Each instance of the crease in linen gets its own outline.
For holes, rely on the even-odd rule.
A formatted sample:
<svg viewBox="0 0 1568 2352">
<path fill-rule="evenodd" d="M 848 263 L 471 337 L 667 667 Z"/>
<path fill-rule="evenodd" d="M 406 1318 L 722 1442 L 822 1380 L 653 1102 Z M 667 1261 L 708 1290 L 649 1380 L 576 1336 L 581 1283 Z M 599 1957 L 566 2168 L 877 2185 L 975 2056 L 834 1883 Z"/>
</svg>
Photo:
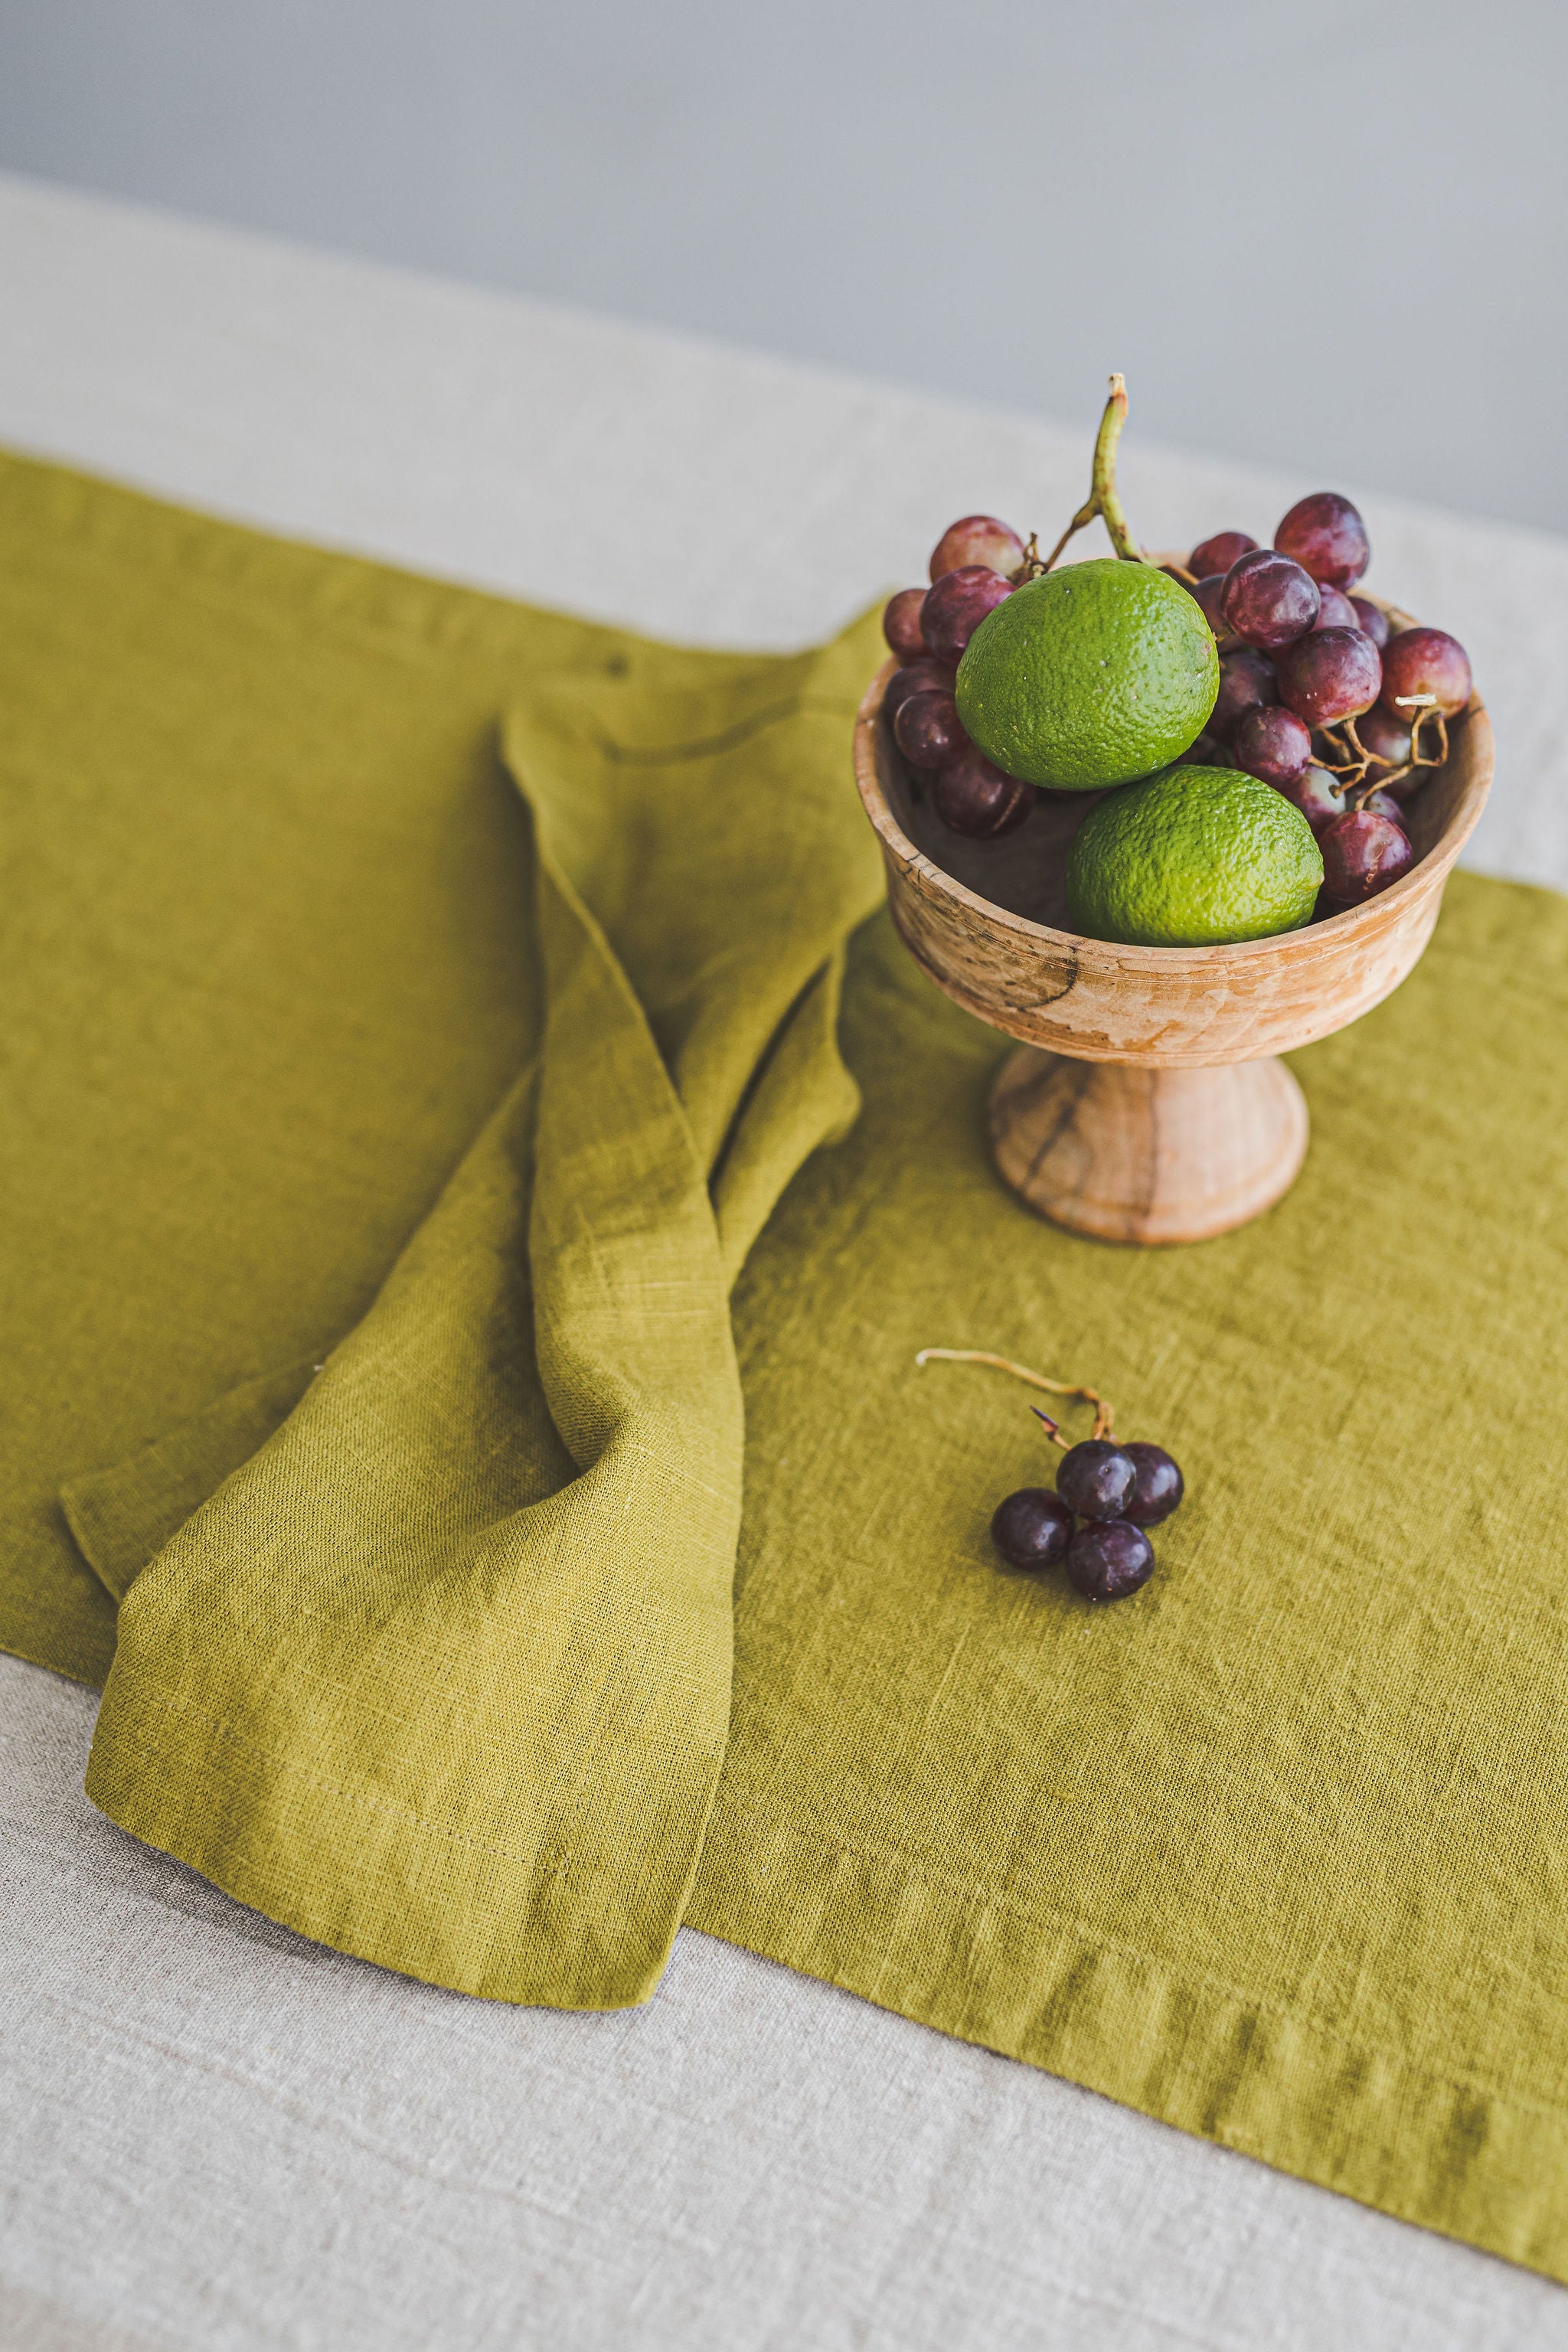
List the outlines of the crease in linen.
<svg viewBox="0 0 1568 2352">
<path fill-rule="evenodd" d="M 809 839 L 779 852 L 763 888 L 745 887 L 756 795 L 803 794 L 813 730 L 843 729 L 843 703 L 813 704 L 808 661 L 796 695 L 749 712 L 750 690 L 556 695 L 508 723 L 504 750 L 533 810 L 544 1015 L 537 1065 L 510 1090 L 361 1323 L 329 1358 L 283 1423 L 168 1539 L 127 1589 L 88 1776 L 89 1795 L 123 1826 L 309 1936 L 459 1990 L 517 2000 L 608 2008 L 647 1997 L 687 1904 L 728 1729 L 743 1417 L 729 1317 L 728 1281 L 788 1174 L 856 1106 L 834 1039 L 840 940 L 877 898 L 875 861 L 854 856 L 816 872 Z M 130 1501 L 111 1473 L 65 1496 L 79 1535 Z M 627 737 L 678 718 L 688 730 L 672 751 Z M 679 861 L 689 833 L 702 838 L 710 869 L 695 883 Z M 605 935 L 621 934 L 640 995 Z"/>
<path fill-rule="evenodd" d="M 1120 1253 L 1037 1223 L 994 1181 L 982 1138 L 997 1041 L 931 990 L 890 932 L 847 765 L 848 717 L 877 650 L 870 623 L 810 656 L 697 656 L 234 530 L 39 466 L 0 464 L 0 772 L 15 920 L 0 947 L 6 1009 L 0 1628 L 9 1647 L 107 1687 L 90 1786 L 113 1816 L 281 1919 L 384 1963 L 501 1997 L 608 2005 L 647 1992 L 679 1918 L 1394 2212 L 1568 2277 L 1568 1802 L 1561 1772 L 1568 1623 L 1554 1434 L 1568 1413 L 1568 902 L 1458 875 L 1418 971 L 1365 1021 L 1292 1058 L 1314 1117 L 1305 1174 L 1269 1217 L 1197 1249 Z M 986 1346 L 1108 1391 L 1126 1431 L 1170 1444 L 1191 1483 L 1145 1593 L 1113 1612 L 995 1570 L 985 1531 L 995 1499 L 1046 1468 L 1025 1403 L 990 1374 L 911 1363 L 921 1345 Z"/>
</svg>

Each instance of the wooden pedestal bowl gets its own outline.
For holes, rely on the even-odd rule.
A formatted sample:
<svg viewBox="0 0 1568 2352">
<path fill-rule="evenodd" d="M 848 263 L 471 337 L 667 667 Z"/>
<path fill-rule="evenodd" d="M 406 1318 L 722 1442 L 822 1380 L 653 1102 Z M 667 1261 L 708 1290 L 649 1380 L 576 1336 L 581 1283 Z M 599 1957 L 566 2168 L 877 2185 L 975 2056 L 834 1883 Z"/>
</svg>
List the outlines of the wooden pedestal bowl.
<svg viewBox="0 0 1568 2352">
<path fill-rule="evenodd" d="M 1409 811 L 1416 861 L 1400 880 L 1362 907 L 1282 936 L 1231 946 L 1154 950 L 1086 940 L 1068 930 L 1063 880 L 1066 850 L 1097 793 L 1043 793 L 1023 828 L 994 844 L 965 841 L 942 826 L 880 715 L 892 660 L 874 678 L 860 707 L 854 742 L 858 787 L 884 853 L 893 922 L 923 971 L 963 1009 L 1022 1043 L 1002 1066 L 990 1097 L 991 1142 L 998 1172 L 1032 1209 L 1069 1230 L 1111 1242 L 1164 1244 L 1205 1239 L 1243 1223 L 1277 1202 L 1299 1173 L 1308 1144 L 1308 1111 L 1299 1085 L 1277 1055 L 1344 1027 L 1386 997 L 1412 970 L 1433 931 L 1446 880 L 1483 808 L 1494 767 L 1491 726 L 1479 697 L 1449 725 L 1449 758 L 1432 773 Z"/>
</svg>

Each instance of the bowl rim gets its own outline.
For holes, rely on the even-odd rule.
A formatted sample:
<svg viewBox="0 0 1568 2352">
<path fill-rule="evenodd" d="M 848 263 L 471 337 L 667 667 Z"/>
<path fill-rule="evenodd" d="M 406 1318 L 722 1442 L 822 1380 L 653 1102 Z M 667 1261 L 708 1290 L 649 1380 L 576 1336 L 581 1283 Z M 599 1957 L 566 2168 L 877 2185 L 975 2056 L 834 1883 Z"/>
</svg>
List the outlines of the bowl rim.
<svg viewBox="0 0 1568 2352">
<path fill-rule="evenodd" d="M 1382 929 L 1444 884 L 1479 819 L 1493 781 L 1495 743 L 1487 706 L 1474 690 L 1462 713 L 1468 747 L 1473 751 L 1472 772 L 1440 840 L 1395 883 L 1363 904 L 1293 930 L 1247 941 L 1185 947 L 1152 947 L 1101 940 L 1047 926 L 987 899 L 934 863 L 902 830 L 883 789 L 876 755 L 875 735 L 888 683 L 901 663 L 890 653 L 869 681 L 858 709 L 854 738 L 855 779 L 868 816 L 887 851 L 941 893 L 984 920 L 1031 945 L 1053 950 L 1089 951 L 1125 968 L 1165 974 L 1214 972 L 1233 961 L 1317 951 L 1331 938 L 1338 943 Z M 1357 593 L 1366 595 L 1403 626 L 1416 625 L 1405 610 L 1358 585 Z M 1156 563 L 1182 560 L 1157 554 L 1147 559 Z"/>
</svg>

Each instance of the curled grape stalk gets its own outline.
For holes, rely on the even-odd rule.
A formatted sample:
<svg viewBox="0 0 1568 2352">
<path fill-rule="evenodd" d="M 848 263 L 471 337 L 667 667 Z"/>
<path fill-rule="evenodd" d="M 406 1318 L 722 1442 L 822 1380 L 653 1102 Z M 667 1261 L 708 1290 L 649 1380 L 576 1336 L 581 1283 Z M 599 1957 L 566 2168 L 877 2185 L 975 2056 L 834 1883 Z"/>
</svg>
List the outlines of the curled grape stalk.
<svg viewBox="0 0 1568 2352">
<path fill-rule="evenodd" d="M 933 1360 L 977 1364 L 999 1370 L 1043 1391 L 1093 1404 L 1095 1410 L 1093 1437 L 1098 1440 L 1112 1435 L 1113 1406 L 1090 1387 L 1058 1381 L 993 1352 L 929 1348 L 919 1350 L 914 1360 L 919 1368 Z M 1068 1442 L 1060 1436 L 1058 1423 L 1033 1407 L 1054 1444 L 1068 1451 Z"/>
<path fill-rule="evenodd" d="M 1072 519 L 1037 576 L 1051 571 L 1070 540 L 1098 517 L 1102 520 L 1119 557 L 1139 562 L 1147 561 L 1126 520 L 1115 481 L 1115 450 L 1129 407 L 1124 380 L 1120 373 L 1110 377 L 1110 393 L 1096 439 L 1089 496 Z"/>
<path fill-rule="evenodd" d="M 1359 808 L 1371 794 L 1418 771 L 1441 766 L 1448 758 L 1449 745 L 1446 716 L 1436 705 L 1436 697 L 1428 694 L 1394 698 L 1396 708 L 1410 714 L 1411 757 L 1401 764 L 1388 766 L 1362 744 L 1352 718 L 1321 731 L 1329 751 L 1316 761 L 1336 778 L 1336 789 L 1343 794 L 1347 810 Z M 1434 748 L 1424 749 L 1420 729 L 1429 720 L 1435 724 Z"/>
</svg>

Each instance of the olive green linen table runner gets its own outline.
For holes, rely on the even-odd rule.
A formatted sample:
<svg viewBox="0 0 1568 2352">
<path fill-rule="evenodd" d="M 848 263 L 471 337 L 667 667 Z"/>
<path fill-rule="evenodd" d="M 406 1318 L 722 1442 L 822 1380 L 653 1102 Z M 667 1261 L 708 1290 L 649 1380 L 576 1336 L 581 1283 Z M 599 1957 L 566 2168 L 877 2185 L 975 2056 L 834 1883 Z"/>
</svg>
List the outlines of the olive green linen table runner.
<svg viewBox="0 0 1568 2352">
<path fill-rule="evenodd" d="M 398 1969 L 499 1998 L 597 2006 L 645 1997 L 681 1919 L 1405 2216 L 1568 2276 L 1568 1867 L 1561 1465 L 1568 1378 L 1568 903 L 1461 875 L 1424 964 L 1387 1006 L 1293 1061 L 1313 1108 L 1314 1150 L 1289 1199 L 1240 1234 L 1171 1254 L 1108 1251 L 1030 1220 L 987 1171 L 981 1113 L 999 1041 L 942 1001 L 891 939 L 847 761 L 849 718 L 877 648 L 871 622 L 821 652 L 781 659 L 691 655 L 237 530 L 41 466 L 0 460 L 0 784 L 4 825 L 0 1639 L 106 1690 L 88 1785 L 114 1819 L 303 1932 Z M 982 1371 L 911 1364 L 921 1345 L 990 1346 L 1109 1390 L 1125 1428 L 1171 1445 L 1192 1486 L 1146 1592 L 1110 1612 L 994 1570 L 985 1530 L 996 1497 L 1046 1469 L 1021 1393 Z"/>
</svg>

